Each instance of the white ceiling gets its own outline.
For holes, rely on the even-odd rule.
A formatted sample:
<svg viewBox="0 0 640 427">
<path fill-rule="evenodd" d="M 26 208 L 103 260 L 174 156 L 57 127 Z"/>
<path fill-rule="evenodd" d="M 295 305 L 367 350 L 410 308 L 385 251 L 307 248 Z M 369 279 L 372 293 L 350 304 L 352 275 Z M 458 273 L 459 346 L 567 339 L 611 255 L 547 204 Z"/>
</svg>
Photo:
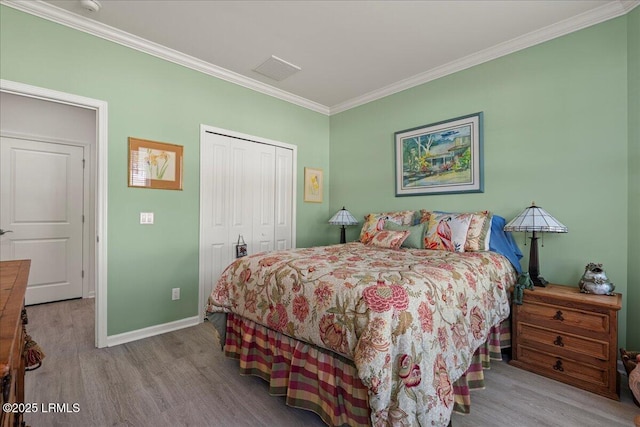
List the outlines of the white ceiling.
<svg viewBox="0 0 640 427">
<path fill-rule="evenodd" d="M 499 1 L 282 1 L 100 0 L 102 9 L 92 13 L 82 8 L 77 0 L 48 0 L 44 3 L 3 0 L 3 4 L 28 11 L 152 53 L 327 114 L 338 112 L 439 77 L 623 14 L 638 5 L 638 1 L 521 0 Z M 273 55 L 301 67 L 300 71 L 278 83 L 252 70 Z"/>
</svg>

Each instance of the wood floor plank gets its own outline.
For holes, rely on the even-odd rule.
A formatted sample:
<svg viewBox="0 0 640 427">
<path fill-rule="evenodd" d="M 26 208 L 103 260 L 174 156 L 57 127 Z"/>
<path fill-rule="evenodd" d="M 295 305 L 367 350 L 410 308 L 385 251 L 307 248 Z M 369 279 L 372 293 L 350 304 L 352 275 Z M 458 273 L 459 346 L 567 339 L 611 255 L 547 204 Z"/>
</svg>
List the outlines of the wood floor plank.
<svg viewBox="0 0 640 427">
<path fill-rule="evenodd" d="M 470 415 L 453 414 L 452 420 L 455 427 L 502 425 L 503 426 L 516 425 L 520 427 L 562 426 L 579 427 L 614 427 L 633 426 L 633 419 L 636 414 L 640 414 L 640 409 L 633 404 L 628 387 L 623 383 L 621 401 L 615 401 L 511 366 L 501 362 L 493 362 L 491 370 L 485 372 L 486 388 L 482 390 L 473 390 L 471 396 L 472 406 Z"/>
<path fill-rule="evenodd" d="M 257 427 L 324 426 L 318 415 L 286 406 L 284 398 L 269 396 L 267 383 L 256 377 L 239 375 L 238 362 L 225 357 L 219 348 L 217 334 L 209 323 L 109 348 L 99 349 L 94 348 L 94 299 L 74 300 L 28 307 L 29 320 L 28 331 L 47 353 L 42 368 L 26 374 L 26 401 L 39 403 L 79 403 L 79 413 L 47 413 L 25 414 L 25 419 L 32 427 L 65 426 L 152 426 L 157 427 L 192 426 Z M 472 391 L 472 406 L 470 415 L 453 414 L 453 427 L 558 427 L 620 427 L 633 425 L 633 419 L 640 411 L 633 403 L 624 376 L 620 403 L 513 367 L 505 363 L 493 362 L 491 370 L 486 372 L 486 389 Z"/>
</svg>

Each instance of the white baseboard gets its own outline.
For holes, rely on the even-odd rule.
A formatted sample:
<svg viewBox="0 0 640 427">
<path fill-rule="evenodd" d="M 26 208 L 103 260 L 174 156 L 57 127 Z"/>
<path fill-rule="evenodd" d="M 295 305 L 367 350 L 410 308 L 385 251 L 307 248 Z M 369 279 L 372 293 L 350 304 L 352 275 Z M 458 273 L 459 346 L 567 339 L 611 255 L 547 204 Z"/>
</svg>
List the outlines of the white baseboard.
<svg viewBox="0 0 640 427">
<path fill-rule="evenodd" d="M 197 325 L 201 322 L 199 315 L 163 324 L 149 327 L 124 333 L 110 336 L 107 337 L 107 346 L 110 347 L 138 340 L 189 327 Z"/>
</svg>

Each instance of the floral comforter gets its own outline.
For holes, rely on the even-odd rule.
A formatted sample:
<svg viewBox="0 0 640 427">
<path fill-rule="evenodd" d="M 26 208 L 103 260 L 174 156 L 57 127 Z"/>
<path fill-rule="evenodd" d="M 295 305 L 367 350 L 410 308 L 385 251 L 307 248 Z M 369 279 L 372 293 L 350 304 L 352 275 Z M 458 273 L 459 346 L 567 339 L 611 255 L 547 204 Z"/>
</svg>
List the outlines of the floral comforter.
<svg viewBox="0 0 640 427">
<path fill-rule="evenodd" d="M 208 300 L 208 312 L 232 312 L 290 336 L 334 351 L 354 361 L 363 384 L 368 388 L 372 425 L 448 425 L 454 401 L 453 384 L 467 369 L 475 349 L 486 340 L 489 329 L 509 315 L 508 289 L 516 280 L 516 273 L 506 257 L 493 252 L 477 252 L 459 253 L 443 251 L 408 249 L 397 250 L 383 249 L 355 242 L 342 245 L 298 249 L 260 254 L 239 258 L 224 271 Z"/>
</svg>

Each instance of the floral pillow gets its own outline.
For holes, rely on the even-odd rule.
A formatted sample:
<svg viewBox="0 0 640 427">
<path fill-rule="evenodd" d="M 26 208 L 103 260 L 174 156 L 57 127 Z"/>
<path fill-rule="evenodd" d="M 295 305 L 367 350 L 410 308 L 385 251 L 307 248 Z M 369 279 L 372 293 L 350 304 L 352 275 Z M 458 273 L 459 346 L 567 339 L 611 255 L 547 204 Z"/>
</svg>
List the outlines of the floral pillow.
<svg viewBox="0 0 640 427">
<path fill-rule="evenodd" d="M 400 225 L 413 225 L 414 211 L 399 211 L 397 212 L 375 213 L 366 215 L 364 223 L 361 230 L 360 239 L 361 243 L 368 243 L 375 234 L 383 229 L 386 221 L 393 222 Z"/>
<path fill-rule="evenodd" d="M 464 250 L 467 251 L 478 251 L 489 250 L 489 233 L 491 228 L 492 214 L 490 211 L 479 211 L 471 214 L 472 216 L 466 238 Z"/>
<path fill-rule="evenodd" d="M 425 224 L 419 224 L 411 226 L 405 226 L 396 224 L 388 220 L 384 225 L 384 230 L 399 231 L 409 231 L 410 233 L 406 240 L 402 243 L 402 247 L 422 249 L 424 248 L 424 236 Z"/>
<path fill-rule="evenodd" d="M 452 213 L 430 212 L 429 215 L 422 215 L 423 220 L 427 216 L 429 220 L 424 240 L 424 245 L 426 249 L 444 250 L 455 252 L 464 252 L 467 234 L 472 217 L 471 213 Z"/>
<path fill-rule="evenodd" d="M 419 212 L 418 216 L 419 218 L 418 222 L 420 223 L 424 223 L 428 224 L 430 216 L 432 212 L 424 209 L 421 209 Z"/>
<path fill-rule="evenodd" d="M 420 222 L 428 224 L 432 213 L 442 214 L 463 215 L 471 215 L 471 221 L 467 232 L 464 251 L 478 251 L 489 250 L 492 216 L 494 215 L 489 211 L 481 211 L 470 213 L 454 213 L 438 211 L 429 211 L 422 209 L 419 213 Z"/>
<path fill-rule="evenodd" d="M 636 403 L 640 402 L 640 364 L 633 369 L 629 375 L 629 387 L 635 399 Z"/>
<path fill-rule="evenodd" d="M 406 240 L 410 233 L 409 231 L 401 231 L 381 230 L 376 233 L 372 237 L 367 243 L 369 245 L 384 248 L 395 249 L 399 249 L 403 242 Z"/>
</svg>

